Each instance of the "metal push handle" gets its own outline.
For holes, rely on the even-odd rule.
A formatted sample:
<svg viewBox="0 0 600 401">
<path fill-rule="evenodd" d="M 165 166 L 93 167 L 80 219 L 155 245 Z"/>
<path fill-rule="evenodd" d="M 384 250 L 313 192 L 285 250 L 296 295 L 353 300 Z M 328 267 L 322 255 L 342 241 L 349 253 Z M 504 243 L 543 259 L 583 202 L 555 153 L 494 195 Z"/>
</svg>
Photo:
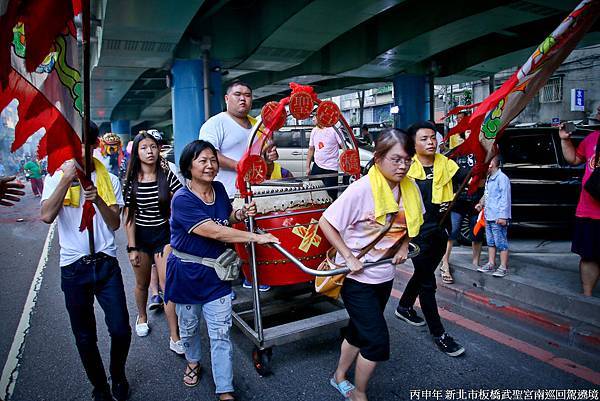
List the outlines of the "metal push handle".
<svg viewBox="0 0 600 401">
<path fill-rule="evenodd" d="M 350 268 L 345 267 L 329 270 L 318 270 L 312 269 L 306 266 L 299 260 L 279 244 L 269 244 L 281 253 L 305 273 L 317 276 L 331 276 L 341 274 L 346 274 L 350 272 Z M 387 258 L 378 261 L 364 264 L 362 268 L 369 268 L 391 263 L 392 258 Z M 419 246 L 413 243 L 409 243 L 409 252 L 407 258 L 412 258 L 418 255 L 420 251 Z M 257 227 L 256 231 L 262 235 L 266 232 Z"/>
</svg>

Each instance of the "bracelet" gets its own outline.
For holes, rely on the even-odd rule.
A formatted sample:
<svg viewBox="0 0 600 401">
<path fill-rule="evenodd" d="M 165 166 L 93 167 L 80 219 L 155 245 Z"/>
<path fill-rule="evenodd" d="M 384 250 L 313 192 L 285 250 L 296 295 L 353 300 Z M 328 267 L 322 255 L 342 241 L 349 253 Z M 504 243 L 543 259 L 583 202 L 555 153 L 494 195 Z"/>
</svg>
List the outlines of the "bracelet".
<svg viewBox="0 0 600 401">
<path fill-rule="evenodd" d="M 138 248 L 134 246 L 134 247 L 127 246 L 126 250 L 128 254 L 129 253 L 130 253 L 134 251 L 138 251 L 139 250 Z"/>
</svg>

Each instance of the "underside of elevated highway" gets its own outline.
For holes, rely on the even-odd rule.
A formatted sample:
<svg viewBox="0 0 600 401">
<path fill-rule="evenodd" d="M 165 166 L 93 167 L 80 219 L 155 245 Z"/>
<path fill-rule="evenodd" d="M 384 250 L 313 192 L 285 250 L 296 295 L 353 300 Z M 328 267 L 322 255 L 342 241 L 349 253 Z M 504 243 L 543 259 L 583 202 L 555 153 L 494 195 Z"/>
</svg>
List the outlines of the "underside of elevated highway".
<svg viewBox="0 0 600 401">
<path fill-rule="evenodd" d="M 102 124 L 126 122 L 125 127 L 168 127 L 172 125 L 172 70 L 178 62 L 197 61 L 201 67 L 210 69 L 211 79 L 207 90 L 216 95 L 211 114 L 220 110 L 223 87 L 233 80 L 242 80 L 253 87 L 255 109 L 270 100 L 277 100 L 289 93 L 289 82 L 312 85 L 322 98 L 380 86 L 401 75 L 424 76 L 432 83 L 445 84 L 472 81 L 487 77 L 501 70 L 522 64 L 536 47 L 577 4 L 579 0 L 456 0 L 452 1 L 400 0 L 196 0 L 177 1 L 144 0 L 93 0 L 92 8 L 95 43 L 92 77 L 92 118 Z M 583 46 L 600 43 L 600 23 L 596 23 L 578 45 Z"/>
</svg>

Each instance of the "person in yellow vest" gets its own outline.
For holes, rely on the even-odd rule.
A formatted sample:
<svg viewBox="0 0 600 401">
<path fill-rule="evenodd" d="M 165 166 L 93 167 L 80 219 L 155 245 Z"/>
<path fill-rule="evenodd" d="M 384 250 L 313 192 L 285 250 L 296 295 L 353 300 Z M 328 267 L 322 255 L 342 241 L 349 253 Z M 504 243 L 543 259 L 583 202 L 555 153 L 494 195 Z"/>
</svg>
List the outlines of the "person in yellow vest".
<svg viewBox="0 0 600 401">
<path fill-rule="evenodd" d="M 282 167 L 280 163 L 270 160 L 268 157 L 269 146 L 263 152 L 263 157 L 265 160 L 267 165 L 267 169 L 266 180 L 274 180 L 288 178 L 293 178 L 293 174 L 288 170 Z"/>
<path fill-rule="evenodd" d="M 427 324 L 430 332 L 441 351 L 451 356 L 461 355 L 466 350 L 447 334 L 441 322 L 435 297 L 436 287 L 435 271 L 445 253 L 449 229 L 440 225 L 443 216 L 454 196 L 453 179 L 459 168 L 455 162 L 436 152 L 437 144 L 435 125 L 427 120 L 411 125 L 408 130 L 409 134 L 414 138 L 416 154 L 407 175 L 415 181 L 420 190 L 426 210 L 424 221 L 419 234 L 414 240 L 421 250 L 418 256 L 413 258 L 414 272 L 401 297 L 395 313 L 398 318 L 413 326 L 422 326 Z M 418 296 L 425 320 L 417 315 L 413 307 Z"/>
<path fill-rule="evenodd" d="M 395 129 L 386 129 L 381 132 L 376 141 L 374 155 L 375 163 L 368 173 L 350 185 L 324 212 L 319 222 L 319 227 L 337 252 L 335 263 L 347 265 L 351 271 L 347 276 L 341 290 L 341 295 L 350 319 L 348 326 L 343 331 L 343 340 L 337 369 L 329 382 L 339 393 L 353 401 L 365 401 L 368 382 L 377 364 L 388 360 L 390 355 L 389 333 L 384 314 L 384 310 L 391 293 L 395 272 L 395 265 L 403 263 L 407 258 L 410 239 L 418 235 L 423 219 L 424 209 L 418 187 L 413 180 L 407 177 L 414 153 L 414 141 L 406 132 Z M 378 238 L 387 225 L 389 229 L 360 260 L 356 256 Z M 347 371 L 356 362 L 354 378 L 355 384 L 350 383 L 346 377 Z M 364 263 L 376 262 L 387 258 L 392 260 L 377 266 L 363 268 Z"/>
</svg>

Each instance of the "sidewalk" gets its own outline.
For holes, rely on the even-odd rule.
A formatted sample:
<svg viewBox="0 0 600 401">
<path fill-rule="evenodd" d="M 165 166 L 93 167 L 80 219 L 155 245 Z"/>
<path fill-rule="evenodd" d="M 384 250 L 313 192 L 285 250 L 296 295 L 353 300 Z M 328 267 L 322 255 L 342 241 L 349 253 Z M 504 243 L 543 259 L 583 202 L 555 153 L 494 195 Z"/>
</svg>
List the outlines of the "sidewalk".
<svg viewBox="0 0 600 401">
<path fill-rule="evenodd" d="M 527 322 L 532 325 L 561 334 L 569 344 L 593 351 L 600 351 L 600 288 L 596 288 L 593 297 L 582 296 L 578 269 L 579 257 L 570 253 L 570 241 L 549 241 L 525 239 L 516 239 L 511 242 L 511 251 L 508 276 L 501 278 L 478 272 L 472 264 L 471 246 L 454 246 L 450 260 L 454 284 L 444 284 L 438 278 L 438 286 L 458 302 L 466 300 Z M 481 265 L 487 261 L 487 247 L 483 246 Z"/>
</svg>

